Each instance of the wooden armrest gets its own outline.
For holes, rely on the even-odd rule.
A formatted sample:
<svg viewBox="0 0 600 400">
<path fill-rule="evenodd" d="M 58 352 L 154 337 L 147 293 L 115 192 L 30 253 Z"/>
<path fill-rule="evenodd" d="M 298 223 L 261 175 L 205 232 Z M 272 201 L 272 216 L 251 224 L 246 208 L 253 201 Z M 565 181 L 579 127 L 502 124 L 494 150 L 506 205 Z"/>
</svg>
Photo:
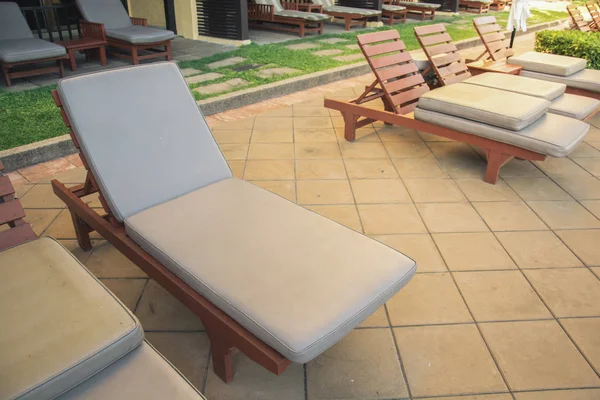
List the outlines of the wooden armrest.
<svg viewBox="0 0 600 400">
<path fill-rule="evenodd" d="M 81 33 L 81 38 L 92 38 L 104 41 L 106 41 L 106 37 L 104 24 L 86 21 L 80 21 Z"/>
<path fill-rule="evenodd" d="M 322 13 L 323 6 L 321 5 L 314 4 L 310 3 L 296 3 L 299 11 L 304 11 L 311 12 L 316 9 L 319 13 Z"/>
<path fill-rule="evenodd" d="M 144 18 L 130 17 L 130 19 L 133 25 L 137 25 L 147 27 L 148 25 L 147 19 Z"/>
<path fill-rule="evenodd" d="M 298 11 L 298 3 L 292 2 L 288 2 L 282 1 L 281 3 L 283 7 L 285 10 L 289 10 Z"/>
</svg>

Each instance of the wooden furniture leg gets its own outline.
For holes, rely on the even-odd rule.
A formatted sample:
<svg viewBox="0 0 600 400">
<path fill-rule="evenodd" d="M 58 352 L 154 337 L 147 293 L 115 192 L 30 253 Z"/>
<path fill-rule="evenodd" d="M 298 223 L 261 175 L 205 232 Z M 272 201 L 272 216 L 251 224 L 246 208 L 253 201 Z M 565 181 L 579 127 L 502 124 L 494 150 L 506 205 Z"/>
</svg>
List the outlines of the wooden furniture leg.
<svg viewBox="0 0 600 400">
<path fill-rule="evenodd" d="M 58 59 L 57 62 L 58 67 L 60 76 L 62 79 L 64 76 L 64 66 L 63 61 L 62 59 Z"/>
<path fill-rule="evenodd" d="M 5 81 L 7 85 L 7 87 L 11 87 L 11 81 L 8 69 L 8 67 L 3 64 L 2 66 L 2 70 Z"/>
<path fill-rule="evenodd" d="M 107 65 L 107 61 L 106 50 L 104 46 L 102 46 L 98 48 L 98 52 L 99 56 L 100 64 L 103 66 Z"/>
<path fill-rule="evenodd" d="M 92 247 L 90 238 L 90 234 L 91 228 L 76 214 L 70 210 L 70 212 L 78 243 L 81 249 L 85 251 L 91 250 Z"/>
<path fill-rule="evenodd" d="M 222 332 L 215 332 L 213 329 L 206 326 L 207 334 L 209 338 L 211 350 L 211 356 L 213 364 L 213 369 L 216 375 L 226 383 L 230 383 L 232 380 L 234 375 L 233 362 L 233 356 L 237 353 L 237 349 L 223 337 Z"/>
<path fill-rule="evenodd" d="M 132 64 L 134 65 L 138 65 L 139 63 L 139 59 L 137 46 L 133 45 L 131 49 L 131 56 Z"/>
<path fill-rule="evenodd" d="M 75 56 L 75 52 L 73 49 L 69 49 L 68 52 L 69 62 L 71 71 L 76 71 L 77 69 L 76 61 Z M 88 54 L 86 51 L 86 59 L 88 58 L 87 54 Z"/>
<path fill-rule="evenodd" d="M 172 54 L 171 41 L 169 41 L 165 44 L 165 48 L 166 54 L 167 52 L 166 59 L 167 61 L 171 61 L 172 59 Z"/>
<path fill-rule="evenodd" d="M 350 113 L 342 112 L 342 115 L 344 119 L 345 127 L 344 135 L 346 140 L 350 142 L 355 141 L 356 135 L 356 127 L 357 117 Z"/>
<path fill-rule="evenodd" d="M 500 168 L 513 158 L 513 156 L 506 154 L 501 153 L 500 151 L 494 150 L 485 150 L 487 158 L 487 167 L 485 176 L 484 181 L 491 184 L 495 184 L 497 180 L 499 174 Z"/>
<path fill-rule="evenodd" d="M 345 25 L 345 30 L 348 31 L 350 30 L 352 19 L 351 17 L 344 17 Z"/>
</svg>

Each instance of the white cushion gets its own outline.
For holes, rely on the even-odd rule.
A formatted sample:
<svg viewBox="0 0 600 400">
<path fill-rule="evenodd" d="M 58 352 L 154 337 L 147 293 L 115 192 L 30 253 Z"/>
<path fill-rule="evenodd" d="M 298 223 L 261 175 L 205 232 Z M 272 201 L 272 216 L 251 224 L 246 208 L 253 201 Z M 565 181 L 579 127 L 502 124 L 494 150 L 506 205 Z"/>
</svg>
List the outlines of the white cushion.
<svg viewBox="0 0 600 400">
<path fill-rule="evenodd" d="M 135 44 L 143 44 L 154 43 L 172 39 L 176 36 L 172 31 L 162 29 L 152 28 L 136 25 L 126 27 L 114 29 L 106 29 L 106 33 L 107 37 Z"/>
<path fill-rule="evenodd" d="M 600 100 L 588 97 L 570 94 L 565 94 L 554 100 L 549 108 L 549 112 L 560 115 L 581 120 L 587 118 L 592 112 L 600 107 Z"/>
<path fill-rule="evenodd" d="M 552 75 L 565 76 L 569 76 L 586 68 L 587 60 L 579 58 L 552 54 L 533 52 L 527 52 L 517 56 L 509 57 L 508 63 L 523 66 L 526 71 L 538 72 Z"/>
<path fill-rule="evenodd" d="M 417 108 L 414 114 L 416 119 L 458 131 L 468 133 L 526 149 L 542 154 L 557 157 L 563 157 L 567 155 L 583 140 L 589 129 L 589 124 L 573 119 L 554 114 L 547 114 L 531 125 L 524 129 L 517 132 L 441 113 Z"/>
<path fill-rule="evenodd" d="M 32 38 L 33 34 L 30 29 L 17 3 L 13 2 L 0 2 L 0 41 L 4 40 L 26 38 Z"/>
<path fill-rule="evenodd" d="M 100 23 L 104 24 L 106 29 L 114 29 L 127 27 L 132 25 L 130 18 L 121 1 L 122 0 L 76 0 L 77 6 L 85 20 L 92 22 Z"/>
<path fill-rule="evenodd" d="M 161 400 L 165 399 L 182 400 L 205 400 L 201 393 L 197 391 L 185 377 L 146 341 L 136 349 L 107 368 L 77 386 L 56 399 L 59 400 Z"/>
<path fill-rule="evenodd" d="M 549 81 L 563 83 L 570 87 L 582 89 L 597 93 L 600 93 L 600 70 L 584 69 L 584 70 L 565 77 L 561 76 L 522 70 L 520 75 L 523 76 L 537 79 Z"/>
<path fill-rule="evenodd" d="M 14 62 L 40 60 L 47 58 L 59 57 L 66 54 L 66 49 L 62 46 L 37 38 L 30 37 L 28 38 L 4 40 L 0 40 L 0 61 L 9 63 Z"/>
<path fill-rule="evenodd" d="M 128 235 L 159 261 L 201 294 L 255 335 L 291 361 L 305 363 L 317 356 L 339 340 L 393 296 L 414 274 L 416 266 L 413 260 L 386 246 L 245 181 L 231 178 L 208 186 L 167 202 L 147 209 L 127 218 L 125 224 Z"/>
<path fill-rule="evenodd" d="M 498 73 L 485 73 L 473 76 L 461 82 L 471 84 L 508 91 L 516 93 L 528 95 L 545 99 L 551 101 L 559 97 L 565 92 L 566 86 L 567 85 L 548 81 L 544 82 L 534 79 L 515 75 Z"/>
<path fill-rule="evenodd" d="M 547 100 L 491 88 L 470 84 L 459 83 L 438 88 L 426 93 L 419 99 L 418 106 L 422 109 L 433 111 L 484 123 L 502 128 L 514 130 L 520 130 L 530 125 L 546 113 L 550 104 Z"/>
<path fill-rule="evenodd" d="M 92 74 L 76 76 L 59 81 L 58 88 L 65 110 L 91 169 L 115 217 L 122 221 L 127 217 L 147 208 L 190 192 L 204 186 L 232 176 L 230 170 L 217 145 L 184 79 L 175 63 L 165 62 L 109 70 Z"/>
<path fill-rule="evenodd" d="M 53 239 L 43 238 L 3 251 L 0 255 L 0 386 L 3 399 L 51 399 L 83 381 L 127 354 L 143 341 L 143 331 L 135 316 L 89 273 L 73 255 Z"/>
</svg>

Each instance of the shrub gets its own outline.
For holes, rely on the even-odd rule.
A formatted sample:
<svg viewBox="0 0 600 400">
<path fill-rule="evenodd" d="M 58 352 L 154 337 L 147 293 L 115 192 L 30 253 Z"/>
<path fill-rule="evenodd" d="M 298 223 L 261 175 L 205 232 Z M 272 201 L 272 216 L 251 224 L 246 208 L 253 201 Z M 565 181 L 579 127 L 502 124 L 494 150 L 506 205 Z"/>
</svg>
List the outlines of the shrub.
<svg viewBox="0 0 600 400">
<path fill-rule="evenodd" d="M 535 44 L 535 51 L 582 58 L 588 60 L 588 68 L 600 70 L 600 33 L 575 31 L 555 31 L 545 30 L 536 33 Z"/>
</svg>

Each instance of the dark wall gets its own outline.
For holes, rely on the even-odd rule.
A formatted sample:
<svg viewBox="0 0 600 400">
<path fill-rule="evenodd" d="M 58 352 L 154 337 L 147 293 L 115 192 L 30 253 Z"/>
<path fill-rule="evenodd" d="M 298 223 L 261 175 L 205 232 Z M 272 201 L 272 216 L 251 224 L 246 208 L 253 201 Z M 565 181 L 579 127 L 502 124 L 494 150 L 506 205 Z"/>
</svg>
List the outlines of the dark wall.
<svg viewBox="0 0 600 400">
<path fill-rule="evenodd" d="M 198 29 L 200 35 L 204 35 L 237 40 L 248 40 L 247 0 L 197 0 L 197 7 Z"/>
</svg>

